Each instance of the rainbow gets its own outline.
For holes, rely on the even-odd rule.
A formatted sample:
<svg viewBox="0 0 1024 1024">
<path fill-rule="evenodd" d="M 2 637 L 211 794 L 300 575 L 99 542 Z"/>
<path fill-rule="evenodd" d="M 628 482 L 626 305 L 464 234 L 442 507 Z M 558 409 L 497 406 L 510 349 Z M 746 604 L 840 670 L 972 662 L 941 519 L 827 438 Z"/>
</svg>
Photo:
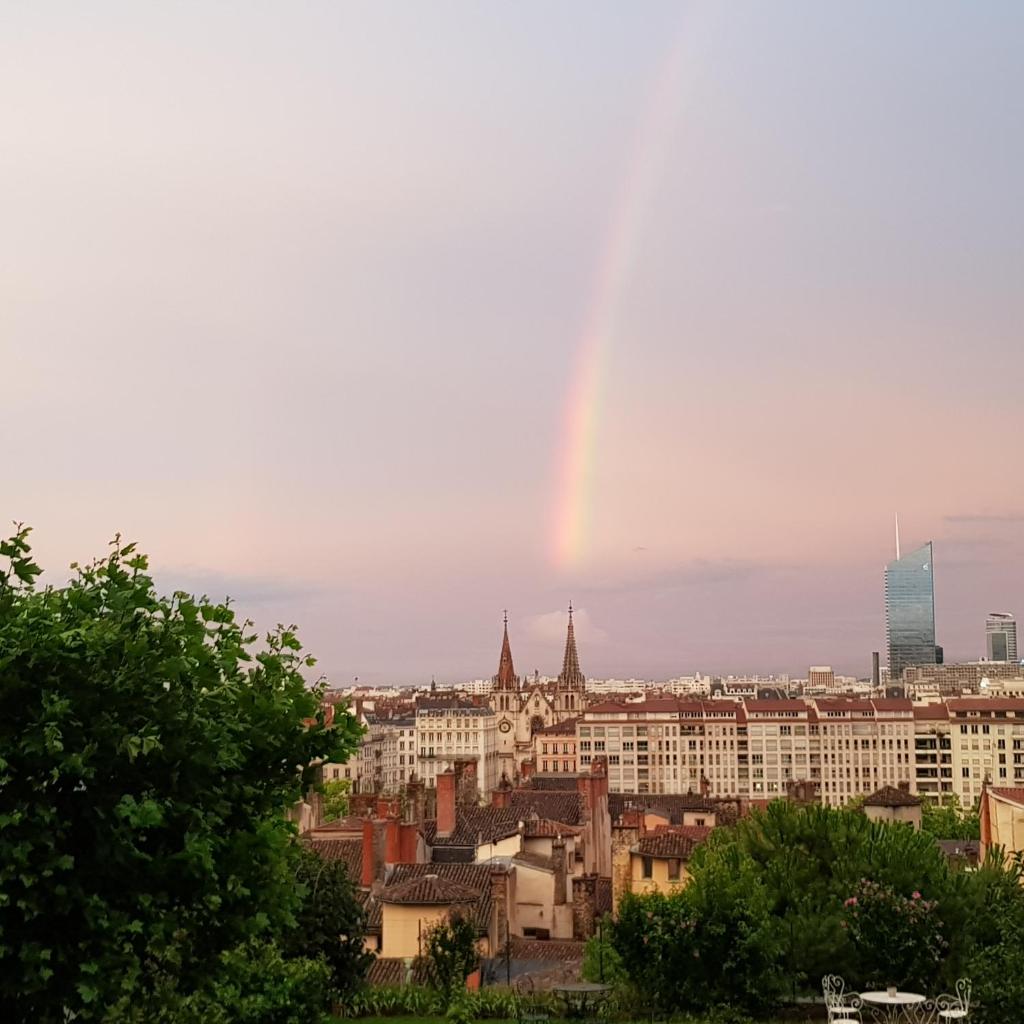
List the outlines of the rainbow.
<svg viewBox="0 0 1024 1024">
<path fill-rule="evenodd" d="M 635 261 L 644 216 L 657 187 L 676 116 L 684 50 L 684 35 L 679 31 L 655 79 L 637 135 L 619 197 L 609 221 L 607 240 L 596 268 L 591 299 L 576 348 L 567 396 L 557 473 L 553 561 L 558 568 L 570 568 L 580 564 L 586 551 L 590 524 L 591 495 L 598 436 L 598 425 L 607 378 L 617 311 Z"/>
</svg>

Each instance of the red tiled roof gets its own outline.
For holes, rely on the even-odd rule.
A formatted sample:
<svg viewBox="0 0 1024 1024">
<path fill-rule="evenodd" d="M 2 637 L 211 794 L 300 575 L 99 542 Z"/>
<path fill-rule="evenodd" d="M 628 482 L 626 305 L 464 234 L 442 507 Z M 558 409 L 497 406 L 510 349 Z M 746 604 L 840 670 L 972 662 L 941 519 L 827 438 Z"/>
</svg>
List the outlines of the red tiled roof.
<svg viewBox="0 0 1024 1024">
<path fill-rule="evenodd" d="M 523 819 L 532 811 L 540 818 L 546 818 L 574 825 L 580 824 L 583 814 L 583 796 L 579 792 L 518 789 L 509 794 L 509 809 Z"/>
<path fill-rule="evenodd" d="M 941 703 L 930 703 L 922 705 L 913 705 L 913 716 L 915 720 L 930 721 L 946 721 L 949 717 L 949 712 L 945 705 Z"/>
<path fill-rule="evenodd" d="M 662 835 L 679 835 L 691 839 L 697 843 L 705 841 L 714 829 L 708 826 L 673 826 L 658 826 L 649 834 Z"/>
<path fill-rule="evenodd" d="M 868 699 L 844 698 L 835 697 L 818 699 L 816 703 L 820 711 L 848 711 L 869 712 L 873 710 L 872 701 Z"/>
<path fill-rule="evenodd" d="M 902 698 L 882 698 L 878 699 L 873 699 L 871 703 L 873 704 L 876 711 L 907 712 L 913 710 L 913 703 L 910 699 Z"/>
<path fill-rule="evenodd" d="M 695 840 L 692 836 L 675 833 L 659 833 L 642 836 L 634 849 L 639 855 L 663 858 L 676 858 L 684 860 L 688 860 L 697 846 L 704 840 Z"/>
<path fill-rule="evenodd" d="M 517 863 L 521 863 L 526 866 L 542 869 L 548 871 L 554 871 L 552 858 L 538 853 L 523 851 L 514 856 L 513 860 Z"/>
<path fill-rule="evenodd" d="M 609 813 L 614 822 L 627 810 L 656 811 L 668 815 L 670 820 L 681 825 L 684 811 L 691 811 L 717 813 L 718 806 L 715 801 L 696 793 L 678 794 L 642 794 L 613 792 L 608 795 Z"/>
<path fill-rule="evenodd" d="M 377 895 L 381 902 L 408 905 L 450 905 L 476 903 L 479 893 L 474 889 L 436 874 L 427 874 L 398 884 L 386 887 Z"/>
<path fill-rule="evenodd" d="M 744 702 L 748 713 L 764 714 L 769 713 L 786 713 L 790 715 L 808 712 L 808 705 L 803 700 L 795 699 L 749 699 Z"/>
<path fill-rule="evenodd" d="M 863 806 L 882 807 L 892 807 L 917 806 L 921 804 L 921 798 L 899 788 L 887 785 L 882 787 L 865 798 L 863 802 Z"/>
<path fill-rule="evenodd" d="M 484 807 L 457 807 L 455 830 L 448 836 L 438 836 L 436 818 L 425 821 L 423 827 L 423 834 L 428 846 L 439 846 L 475 847 L 481 843 L 492 843 L 517 833 L 522 814 L 512 808 Z"/>
<path fill-rule="evenodd" d="M 573 735 L 579 718 L 569 718 L 557 723 L 535 730 L 533 735 Z"/>
<path fill-rule="evenodd" d="M 507 945 L 511 960 L 523 960 L 573 962 L 582 960 L 586 943 L 563 940 L 548 941 L 512 938 Z M 504 948 L 500 955 L 504 956 Z"/>
<path fill-rule="evenodd" d="M 965 698 L 948 698 L 946 703 L 951 712 L 965 712 L 970 711 L 994 713 L 1014 711 L 1020 716 L 1024 716 L 1024 698 L 967 697 Z"/>
<path fill-rule="evenodd" d="M 527 819 L 524 823 L 524 836 L 528 838 L 554 838 L 558 836 L 577 835 L 581 832 L 581 828 L 549 819 Z"/>
<path fill-rule="evenodd" d="M 1024 806 L 1024 787 L 988 787 L 987 792 L 999 798 Z"/>
<path fill-rule="evenodd" d="M 311 839 L 307 841 L 310 849 L 325 861 L 342 861 L 350 878 L 358 884 L 360 882 L 362 867 L 362 839 Z"/>
<path fill-rule="evenodd" d="M 560 773 L 535 773 L 528 779 L 523 788 L 535 790 L 554 791 L 565 791 L 576 792 L 578 788 L 577 778 L 581 777 L 579 773 Z"/>
</svg>

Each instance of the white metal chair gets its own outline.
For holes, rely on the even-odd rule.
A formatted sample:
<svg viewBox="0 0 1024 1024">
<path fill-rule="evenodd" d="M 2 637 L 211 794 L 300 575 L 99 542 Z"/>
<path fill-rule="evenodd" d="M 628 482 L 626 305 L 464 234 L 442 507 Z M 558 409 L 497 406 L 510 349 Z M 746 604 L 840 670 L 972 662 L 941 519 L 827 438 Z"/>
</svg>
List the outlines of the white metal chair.
<svg viewBox="0 0 1024 1024">
<path fill-rule="evenodd" d="M 969 1017 L 971 989 L 971 982 L 965 978 L 961 978 L 955 984 L 955 994 L 944 994 L 937 997 L 935 1001 L 938 1020 L 948 1022 L 964 1022 Z"/>
<path fill-rule="evenodd" d="M 841 976 L 835 975 L 825 975 L 822 980 L 822 986 L 828 1017 L 829 1024 L 861 1024 L 861 1001 L 858 996 L 845 993 L 845 983 Z"/>
</svg>

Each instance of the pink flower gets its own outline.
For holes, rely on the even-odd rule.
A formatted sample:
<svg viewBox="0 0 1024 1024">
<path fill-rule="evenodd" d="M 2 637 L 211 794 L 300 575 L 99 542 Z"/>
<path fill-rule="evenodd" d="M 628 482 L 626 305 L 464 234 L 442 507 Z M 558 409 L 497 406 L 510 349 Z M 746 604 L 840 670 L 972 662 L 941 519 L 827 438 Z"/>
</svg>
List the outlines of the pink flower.
<svg viewBox="0 0 1024 1024">
<path fill-rule="evenodd" d="M 920 892 L 915 890 L 912 894 L 912 899 L 916 900 L 920 900 L 921 898 L 921 894 Z"/>
<path fill-rule="evenodd" d="M 844 901 L 844 906 L 848 907 L 852 906 L 856 906 L 858 901 L 856 897 L 850 897 Z"/>
</svg>

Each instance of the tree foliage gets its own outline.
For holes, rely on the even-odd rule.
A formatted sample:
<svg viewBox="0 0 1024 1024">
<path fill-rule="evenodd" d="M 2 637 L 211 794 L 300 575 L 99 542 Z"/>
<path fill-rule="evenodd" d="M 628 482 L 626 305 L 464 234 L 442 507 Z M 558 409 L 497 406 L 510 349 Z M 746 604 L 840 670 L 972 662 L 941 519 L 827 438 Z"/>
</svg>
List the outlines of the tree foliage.
<svg viewBox="0 0 1024 1024">
<path fill-rule="evenodd" d="M 479 958 L 476 942 L 476 930 L 472 920 L 454 909 L 449 915 L 427 930 L 424 936 L 423 958 L 426 975 L 431 986 L 440 993 L 444 1006 L 448 1007 L 465 988 L 465 979 L 478 966 Z"/>
<path fill-rule="evenodd" d="M 147 572 L 147 558 L 116 540 L 107 558 L 75 566 L 68 585 L 39 587 L 25 528 L 0 545 L 0 662 L 0 1018 L 62 1021 L 69 1011 L 88 1021 L 129 995 L 141 999 L 171 975 L 184 992 L 200 990 L 225 955 L 256 937 L 280 934 L 293 925 L 302 894 L 295 883 L 296 842 L 283 814 L 312 782 L 318 761 L 345 761 L 358 742 L 359 726 L 343 713 L 328 730 L 319 709 L 320 691 L 307 687 L 302 672 L 314 663 L 303 655 L 293 627 L 278 627 L 260 642 L 249 622 L 237 620 L 230 605 L 181 593 L 161 597 Z"/>
<path fill-rule="evenodd" d="M 349 812 L 351 789 L 351 781 L 347 779 L 327 781 L 322 786 L 322 804 L 324 821 L 333 821 L 347 816 Z"/>
<path fill-rule="evenodd" d="M 879 983 L 922 986 L 932 994 L 965 974 L 975 978 L 978 1003 L 997 1005 L 1006 999 L 996 990 L 1000 973 L 1017 969 L 1024 977 L 1024 950 L 1018 940 L 1024 924 L 1024 897 L 1015 868 L 1008 870 L 994 854 L 974 873 L 951 867 L 931 837 L 906 826 L 873 822 L 857 811 L 816 806 L 800 807 L 779 800 L 728 829 L 716 830 L 689 863 L 692 881 L 678 892 L 624 898 L 612 934 L 612 943 L 641 995 L 645 994 L 662 1010 L 694 1010 L 726 1002 L 754 1014 L 781 1000 L 819 992 L 821 976 L 839 972 L 857 989 Z"/>
<path fill-rule="evenodd" d="M 367 920 L 343 861 L 326 861 L 304 848 L 297 864 L 297 879 L 301 886 L 302 902 L 296 914 L 296 922 L 282 942 L 286 953 L 293 957 L 322 958 L 330 969 L 332 989 L 335 999 L 342 999 L 361 984 L 374 957 L 363 948 Z"/>
<path fill-rule="evenodd" d="M 965 808 L 961 806 L 959 798 L 956 794 L 948 794 L 940 804 L 925 802 L 922 806 L 922 831 L 936 839 L 980 840 L 980 820 L 977 808 Z"/>
</svg>

